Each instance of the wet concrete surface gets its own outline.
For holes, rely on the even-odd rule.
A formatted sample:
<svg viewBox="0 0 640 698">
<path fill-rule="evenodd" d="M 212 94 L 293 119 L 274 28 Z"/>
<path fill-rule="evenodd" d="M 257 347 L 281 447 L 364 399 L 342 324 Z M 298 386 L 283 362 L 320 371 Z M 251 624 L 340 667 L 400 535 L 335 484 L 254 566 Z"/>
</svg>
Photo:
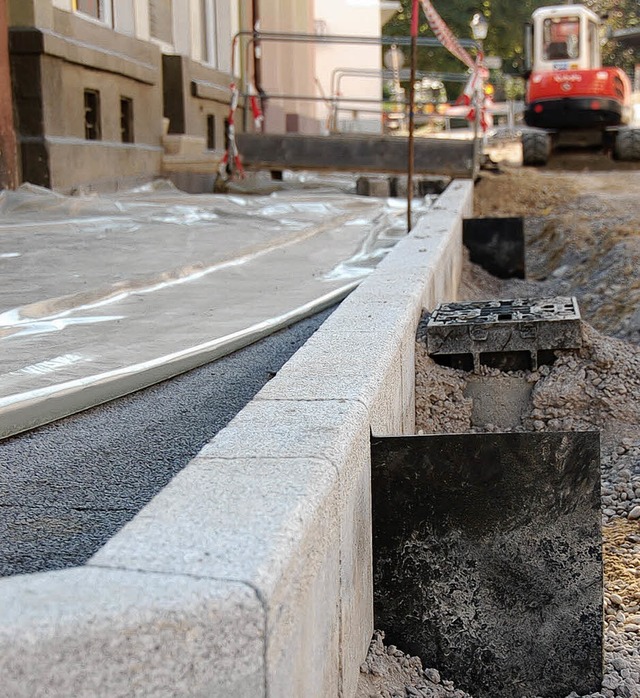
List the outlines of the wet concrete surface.
<svg viewBox="0 0 640 698">
<path fill-rule="evenodd" d="M 224 358 L 183 375 L 113 402 L 21 435 L 0 442 L 0 576 L 47 571 L 81 565 L 126 523 L 189 462 L 192 457 L 243 407 L 322 323 L 333 309 L 329 309 Z"/>
</svg>

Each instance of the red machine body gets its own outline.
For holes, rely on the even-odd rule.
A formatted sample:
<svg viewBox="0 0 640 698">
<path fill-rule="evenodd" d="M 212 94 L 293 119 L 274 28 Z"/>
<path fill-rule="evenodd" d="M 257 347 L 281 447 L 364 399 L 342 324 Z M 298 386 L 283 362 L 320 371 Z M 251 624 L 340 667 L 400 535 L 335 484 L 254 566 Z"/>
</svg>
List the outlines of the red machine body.
<svg viewBox="0 0 640 698">
<path fill-rule="evenodd" d="M 560 131 L 571 129 L 604 129 L 629 123 L 631 112 L 631 84 L 627 75 L 619 68 L 602 67 L 600 50 L 601 38 L 601 20 L 594 12 L 581 5 L 560 5 L 540 8 L 533 13 L 532 68 L 527 85 L 525 121 L 528 126 Z"/>
<path fill-rule="evenodd" d="M 527 87 L 525 120 L 528 126 L 550 129 L 583 129 L 603 128 L 629 123 L 631 86 L 629 78 L 620 68 L 601 68 L 587 70 L 562 70 L 532 73 Z"/>
</svg>

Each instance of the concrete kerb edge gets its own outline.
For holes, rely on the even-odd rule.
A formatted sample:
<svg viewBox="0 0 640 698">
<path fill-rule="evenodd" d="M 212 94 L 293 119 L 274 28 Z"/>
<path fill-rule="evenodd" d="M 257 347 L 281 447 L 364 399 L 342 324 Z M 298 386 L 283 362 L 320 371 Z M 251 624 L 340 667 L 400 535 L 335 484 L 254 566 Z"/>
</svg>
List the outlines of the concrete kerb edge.
<svg viewBox="0 0 640 698">
<path fill-rule="evenodd" d="M 176 575 L 152 574 L 142 571 L 100 569 L 85 566 L 66 570 L 19 576 L 2 580 L 0 584 L 3 607 L 0 628 L 0 672 L 3 682 L 3 695 L 15 697 L 152 695 L 157 696 L 209 696 L 212 685 L 220 690 L 212 695 L 235 695 L 250 698 L 263 694 L 265 681 L 263 642 L 265 620 L 263 606 L 253 590 L 246 583 Z"/>
<path fill-rule="evenodd" d="M 368 433 L 376 410 L 387 415 L 379 418 L 380 431 L 411 433 L 413 403 L 410 394 L 414 389 L 413 345 L 416 326 L 422 308 L 455 297 L 460 269 L 462 218 L 471 215 L 473 188 L 472 181 L 454 181 L 408 236 L 398 243 L 375 273 L 357 289 L 315 334 L 312 345 L 317 348 L 326 340 L 336 354 L 333 373 L 342 376 L 352 391 L 347 395 L 329 394 L 322 395 L 322 378 L 314 385 L 295 381 L 305 373 L 305 355 L 312 361 L 313 352 L 303 347 L 283 370 L 288 376 L 284 396 L 269 385 L 244 409 L 251 413 L 255 402 L 265 411 L 298 400 L 309 407 L 322 402 L 326 410 L 340 403 L 361 426 L 330 434 L 321 451 L 335 458 L 349 458 L 351 463 L 332 462 L 338 471 L 348 475 L 340 501 L 345 510 L 341 512 L 339 571 L 320 566 L 321 574 L 340 577 L 340 605 L 323 608 L 323 577 L 312 578 L 302 594 L 280 585 L 277 605 L 293 621 L 279 632 L 289 633 L 282 645 L 308 655 L 308 648 L 298 646 L 312 641 L 305 623 L 313 623 L 306 607 L 298 608 L 294 604 L 318 598 L 313 610 L 335 616 L 335 624 L 340 625 L 338 655 L 329 659 L 342 665 L 328 667 L 308 696 L 335 695 L 335 673 L 339 671 L 340 695 L 349 698 L 355 694 L 360 664 L 364 658 L 372 631 L 371 574 L 369 451 L 361 433 Z M 143 627 L 130 628 L 131 607 L 121 608 L 118 586 L 125 579 L 143 580 L 150 606 L 162 615 L 162 603 L 154 607 L 154 594 L 163 599 L 167 583 L 173 587 L 172 608 L 189 610 L 193 592 L 183 587 L 185 578 L 198 587 L 202 579 L 177 572 L 126 571 L 131 560 L 112 558 L 104 568 L 99 550 L 91 566 L 63 572 L 0 579 L 0 595 L 10 594 L 28 601 L 35 583 L 43 597 L 28 623 L 13 623 L 12 643 L 29 645 L 31 654 L 11 653 L 10 671 L 25 680 L 34 673 L 33 653 L 46 654 L 51 645 L 51 631 L 84 633 L 92 627 L 101 608 L 110 614 L 109 632 L 114 644 L 125 630 L 133 645 L 146 634 Z M 271 629 L 263 623 L 254 639 L 261 647 L 257 661 L 263 683 L 257 688 L 255 674 L 251 676 L 249 692 L 233 692 L 239 696 L 278 698 L 291 688 L 288 678 L 281 675 L 286 665 L 270 668 L 267 642 Z M 132 671 L 131 658 L 115 653 L 104 653 L 92 668 L 104 681 L 95 695 L 125 695 L 121 681 L 140 680 L 140 670 Z M 85 603 L 74 614 L 56 608 L 55 601 L 61 592 L 60 579 L 69 579 L 71 574 L 88 584 L 90 576 L 113 581 L 93 589 L 97 608 Z M 207 579 L 222 595 L 207 617 L 214 624 L 233 594 L 224 599 L 225 585 L 242 585 L 260 607 L 262 621 L 268 613 L 269 598 L 260 603 L 256 574 L 249 574 L 246 579 Z M 152 683 L 165 680 L 165 696 L 208 695 L 181 684 L 167 663 L 155 657 L 153 663 L 142 668 L 142 675 Z M 364 341 L 381 350 L 383 359 L 377 358 L 377 374 L 389 377 L 384 387 L 376 381 L 365 381 L 366 362 L 349 373 L 350 359 Z M 66 683 L 57 693 L 46 676 L 38 674 L 42 680 L 39 686 L 33 680 L 14 696 L 70 696 Z M 289 556 L 301 556 L 302 539 L 322 539 L 326 532 L 298 530 L 286 549 Z M 57 673 L 77 676 L 77 653 L 60 654 Z M 183 642 L 180 649 L 195 668 L 204 660 L 199 646 Z M 352 630 L 345 623 L 345 602 L 352 613 L 361 612 L 366 616 Z M 357 439 L 352 448 L 330 443 L 331 438 L 343 438 L 351 434 Z M 298 565 L 277 560 L 278 543 L 272 543 L 273 564 L 297 569 Z M 322 516 L 307 516 L 307 525 L 325 527 Z M 227 647 L 225 656 L 247 653 L 240 647 Z M 0 614 L 0 627 L 7 627 L 8 608 Z M 243 645 L 243 637 L 231 635 L 228 642 Z M 235 420 L 219 436 L 228 440 Z M 216 444 L 217 436 L 198 458 L 208 458 L 205 452 Z M 303 487 L 298 505 L 304 506 L 307 496 Z M 257 610 L 253 608 L 246 620 L 250 627 Z M 211 545 L 214 550 L 218 531 L 211 531 Z M 361 587 L 356 591 L 344 587 L 356 583 Z M 180 475 L 188 479 L 190 464 Z M 145 539 L 133 542 L 144 549 Z M 290 435 L 297 432 L 293 418 Z M 126 526 L 117 537 L 128 535 Z M 228 678 L 218 677 L 221 687 Z M 400 375 L 400 386 L 392 386 Z M 367 388 L 359 393 L 359 382 Z M 191 625 L 197 621 L 187 613 Z M 214 672 L 210 656 L 206 662 Z"/>
</svg>

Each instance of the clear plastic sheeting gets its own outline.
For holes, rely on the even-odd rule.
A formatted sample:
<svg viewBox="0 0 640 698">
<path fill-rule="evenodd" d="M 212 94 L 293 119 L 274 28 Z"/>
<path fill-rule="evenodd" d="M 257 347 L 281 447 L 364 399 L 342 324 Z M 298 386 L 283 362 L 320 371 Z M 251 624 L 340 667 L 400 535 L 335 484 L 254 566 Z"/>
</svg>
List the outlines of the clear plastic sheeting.
<svg viewBox="0 0 640 698">
<path fill-rule="evenodd" d="M 374 268 L 405 231 L 406 201 L 360 197 L 349 193 L 345 179 L 327 183 L 293 180 L 270 194 L 188 195 L 163 182 L 116 195 L 67 197 L 29 185 L 0 193 L 0 438 L 140 388 L 228 353 L 340 299 Z M 429 208 L 429 199 L 413 202 L 418 216 Z"/>
</svg>

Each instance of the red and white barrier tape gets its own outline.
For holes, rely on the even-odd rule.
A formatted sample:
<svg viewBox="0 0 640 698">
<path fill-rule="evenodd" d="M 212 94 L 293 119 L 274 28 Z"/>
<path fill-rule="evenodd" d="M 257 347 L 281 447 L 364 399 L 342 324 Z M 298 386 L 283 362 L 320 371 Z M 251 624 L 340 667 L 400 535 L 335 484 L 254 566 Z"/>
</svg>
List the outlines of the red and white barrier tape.
<svg viewBox="0 0 640 698">
<path fill-rule="evenodd" d="M 234 81 L 230 85 L 231 96 L 229 112 L 227 122 L 226 135 L 227 141 L 224 155 L 218 166 L 218 172 L 220 177 L 224 180 L 228 180 L 237 174 L 241 177 L 244 177 L 244 169 L 240 158 L 235 136 L 235 114 L 239 99 L 239 91 Z"/>
<path fill-rule="evenodd" d="M 483 64 L 484 60 L 483 54 L 479 51 L 475 61 L 459 42 L 456 37 L 436 10 L 430 0 L 420 0 L 430 27 L 435 36 L 446 49 L 473 71 L 461 95 L 461 101 L 468 106 L 472 104 L 474 94 L 481 94 L 479 124 L 484 132 L 488 128 L 489 122 L 486 111 L 483 84 L 489 74 Z M 472 123 L 475 119 L 475 109 L 471 108 L 466 118 Z"/>
<path fill-rule="evenodd" d="M 420 0 L 430 27 L 436 37 L 440 42 L 449 52 L 460 60 L 472 70 L 476 70 L 476 63 L 470 55 L 460 44 L 458 40 L 436 10 L 430 0 Z"/>
<path fill-rule="evenodd" d="M 238 148 L 235 133 L 235 116 L 239 100 L 239 91 L 235 82 L 230 83 L 231 96 L 229 113 L 227 121 L 227 128 L 226 132 L 227 146 L 223 157 L 218 166 L 218 172 L 220 177 L 225 180 L 231 179 L 236 176 L 243 178 L 245 174 Z M 260 103 L 256 94 L 251 94 L 249 100 L 256 131 L 260 131 L 262 123 L 264 117 L 260 108 Z"/>
</svg>

